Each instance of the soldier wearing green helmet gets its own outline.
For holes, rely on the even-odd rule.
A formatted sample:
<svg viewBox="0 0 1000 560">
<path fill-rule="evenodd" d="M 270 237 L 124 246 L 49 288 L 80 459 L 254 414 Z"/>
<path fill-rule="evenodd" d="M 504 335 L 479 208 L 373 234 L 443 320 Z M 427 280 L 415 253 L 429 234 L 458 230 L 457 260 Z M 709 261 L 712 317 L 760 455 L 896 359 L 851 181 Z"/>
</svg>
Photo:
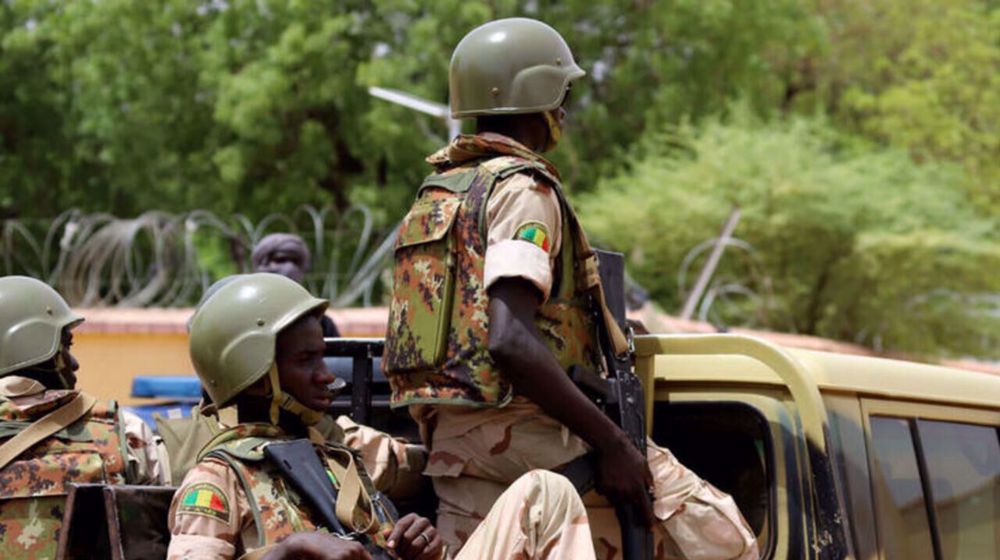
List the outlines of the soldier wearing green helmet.
<svg viewBox="0 0 1000 560">
<path fill-rule="evenodd" d="M 508 484 L 530 468 L 558 469 L 591 450 L 597 454 L 598 490 L 615 504 L 646 504 L 642 513 L 660 541 L 656 550 L 675 558 L 752 559 L 758 556 L 755 538 L 732 500 L 680 464 L 669 451 L 650 442 L 644 458 L 626 436 L 570 380 L 567 373 L 573 366 L 602 371 L 593 290 L 601 286 L 588 265 L 594 254 L 562 187 L 559 172 L 542 154 L 553 149 L 561 138 L 571 84 L 585 75 L 562 36 L 544 22 L 523 18 L 494 20 L 470 31 L 455 47 L 449 70 L 450 108 L 454 118 L 475 118 L 476 134 L 458 136 L 426 160 L 435 168 L 418 189 L 416 200 L 401 224 L 397 243 L 384 366 L 392 387 L 393 406 L 409 406 L 430 452 L 425 473 L 432 477 L 439 498 L 438 527 L 448 546 L 457 547 Z M 621 549 L 618 525 L 606 502 L 602 508 L 589 508 L 595 549 L 608 559 Z"/>
<path fill-rule="evenodd" d="M 323 362 L 324 342 L 319 319 L 328 301 L 313 297 L 298 283 L 277 274 L 250 274 L 233 278 L 202 303 L 190 324 L 190 353 L 198 376 L 216 405 L 235 409 L 238 422 L 205 445 L 196 466 L 185 477 L 171 504 L 169 559 L 286 558 L 333 559 L 389 558 L 436 560 L 444 555 L 443 543 L 428 520 L 411 513 L 395 521 L 392 504 L 376 491 L 363 466 L 348 447 L 328 441 L 312 427 L 332 401 L 329 385 L 335 380 Z M 583 505 L 568 481 L 551 473 L 532 473 L 515 484 L 473 536 L 472 549 L 458 558 L 593 558 Z"/>
<path fill-rule="evenodd" d="M 39 280 L 21 276 L 0 277 L 0 557 L 13 560 L 55 557 L 63 510 L 70 483 L 141 484 L 162 484 L 170 482 L 151 431 L 137 416 L 119 409 L 114 401 L 104 402 L 75 389 L 78 364 L 71 352 L 73 329 L 85 320 L 71 310 L 59 293 Z"/>
</svg>

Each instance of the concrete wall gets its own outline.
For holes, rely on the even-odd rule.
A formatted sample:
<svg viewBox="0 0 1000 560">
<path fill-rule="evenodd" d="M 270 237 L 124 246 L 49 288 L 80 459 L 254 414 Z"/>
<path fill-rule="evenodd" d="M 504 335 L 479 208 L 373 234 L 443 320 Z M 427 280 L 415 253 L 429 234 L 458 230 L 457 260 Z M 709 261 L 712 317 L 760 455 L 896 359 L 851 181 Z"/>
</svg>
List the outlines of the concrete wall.
<svg viewBox="0 0 1000 560">
<path fill-rule="evenodd" d="M 87 320 L 74 331 L 73 353 L 81 365 L 78 375 L 80 389 L 101 398 L 113 398 L 124 404 L 148 403 L 148 399 L 136 399 L 129 396 L 133 377 L 137 375 L 194 375 L 194 370 L 189 358 L 186 323 L 191 314 L 191 309 L 76 309 Z M 382 337 L 384 333 L 387 311 L 383 308 L 332 310 L 330 314 L 344 336 L 361 337 Z"/>
</svg>

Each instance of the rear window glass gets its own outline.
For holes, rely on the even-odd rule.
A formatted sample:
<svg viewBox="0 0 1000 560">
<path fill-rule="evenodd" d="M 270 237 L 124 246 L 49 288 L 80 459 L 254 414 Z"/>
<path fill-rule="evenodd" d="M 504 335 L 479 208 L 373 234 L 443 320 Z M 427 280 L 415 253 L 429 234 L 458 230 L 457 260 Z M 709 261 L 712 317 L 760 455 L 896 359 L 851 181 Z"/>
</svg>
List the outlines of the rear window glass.
<svg viewBox="0 0 1000 560">
<path fill-rule="evenodd" d="M 942 556 L 944 560 L 1000 557 L 997 542 L 1000 537 L 998 529 L 1000 506 L 1000 446 L 997 429 L 989 426 L 918 420 L 917 424 L 930 485 Z"/>
<path fill-rule="evenodd" d="M 873 452 L 876 463 L 873 478 L 880 543 L 888 559 L 934 560 L 934 556 L 925 502 L 915 448 L 911 435 L 911 429 L 908 421 L 904 419 L 874 416 L 870 418 Z"/>
<path fill-rule="evenodd" d="M 870 418 L 872 451 L 875 461 L 873 475 L 879 542 L 888 559 L 975 560 L 1000 558 L 1000 443 L 998 427 L 963 423 L 877 416 Z"/>
</svg>

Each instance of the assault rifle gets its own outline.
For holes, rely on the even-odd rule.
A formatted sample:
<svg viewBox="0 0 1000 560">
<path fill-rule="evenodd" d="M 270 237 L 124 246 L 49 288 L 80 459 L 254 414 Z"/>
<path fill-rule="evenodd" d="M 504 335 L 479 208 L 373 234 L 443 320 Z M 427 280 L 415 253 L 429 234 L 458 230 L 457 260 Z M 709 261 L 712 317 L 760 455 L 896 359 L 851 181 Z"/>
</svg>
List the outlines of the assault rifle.
<svg viewBox="0 0 1000 560">
<path fill-rule="evenodd" d="M 575 366 L 569 372 L 572 379 L 597 406 L 622 429 L 645 458 L 646 452 L 645 403 L 642 384 L 632 369 L 631 335 L 629 338 L 629 353 L 616 354 L 601 309 L 595 309 L 595 321 L 598 326 L 601 350 L 608 369 L 606 378 L 587 368 Z M 605 301 L 607 306 L 622 332 L 629 332 L 625 320 L 625 298 L 624 259 L 623 254 L 597 250 L 599 269 Z M 652 532 L 644 523 L 637 504 L 614 504 L 622 535 L 623 560 L 651 560 L 653 556 Z M 595 458 L 588 454 L 572 462 L 561 472 L 570 479 L 582 495 L 596 485 Z"/>
</svg>

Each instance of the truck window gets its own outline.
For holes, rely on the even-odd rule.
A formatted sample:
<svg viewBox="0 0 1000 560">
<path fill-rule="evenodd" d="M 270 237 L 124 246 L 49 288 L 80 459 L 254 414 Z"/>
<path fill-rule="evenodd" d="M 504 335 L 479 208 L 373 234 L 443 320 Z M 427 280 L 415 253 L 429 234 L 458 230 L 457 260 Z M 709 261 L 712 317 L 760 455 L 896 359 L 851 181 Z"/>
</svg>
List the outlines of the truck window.
<svg viewBox="0 0 1000 560">
<path fill-rule="evenodd" d="M 873 479 L 877 518 L 879 543 L 888 560 L 934 560 L 934 556 L 925 500 L 910 423 L 905 419 L 877 416 L 870 417 L 872 453 L 874 458 Z"/>
<path fill-rule="evenodd" d="M 936 525 L 943 560 L 963 559 L 998 558 L 1000 537 L 1000 444 L 997 427 L 938 421 L 916 420 L 931 490 L 930 497 L 933 502 Z"/>
<path fill-rule="evenodd" d="M 656 402 L 654 413 L 655 423 L 652 435 L 654 441 L 670 449 L 680 462 L 724 492 L 732 496 L 757 536 L 763 553 L 767 548 L 767 531 L 770 521 L 770 507 L 773 472 L 771 443 L 766 421 L 760 413 L 750 406 L 739 403 L 676 403 Z"/>
</svg>

